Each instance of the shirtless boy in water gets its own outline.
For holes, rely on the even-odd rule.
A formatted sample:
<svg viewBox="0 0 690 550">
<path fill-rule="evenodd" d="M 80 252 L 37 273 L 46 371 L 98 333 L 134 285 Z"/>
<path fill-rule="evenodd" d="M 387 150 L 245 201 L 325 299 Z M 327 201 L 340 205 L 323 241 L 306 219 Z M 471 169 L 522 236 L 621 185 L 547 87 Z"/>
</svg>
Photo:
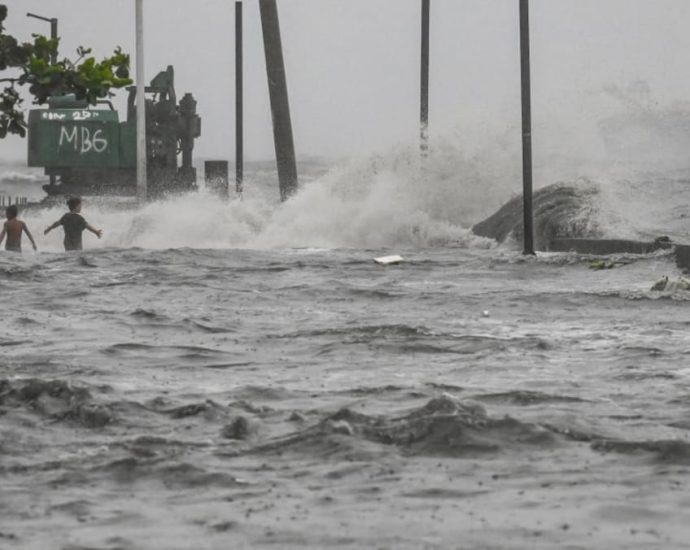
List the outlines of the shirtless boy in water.
<svg viewBox="0 0 690 550">
<path fill-rule="evenodd" d="M 82 233 L 85 228 L 95 234 L 100 239 L 102 235 L 102 231 L 93 227 L 80 215 L 82 203 L 80 198 L 74 197 L 67 200 L 67 205 L 70 211 L 57 221 L 44 230 L 45 235 L 55 228 L 62 224 L 64 231 L 64 246 L 66 251 L 82 250 Z"/>
<path fill-rule="evenodd" d="M 6 215 L 7 219 L 0 234 L 0 245 L 5 237 L 7 237 L 5 249 L 8 251 L 21 252 L 21 243 L 22 233 L 25 232 L 32 244 L 34 250 L 38 250 L 36 244 L 26 224 L 17 218 L 18 214 L 18 210 L 16 205 L 11 205 L 6 208 Z"/>
</svg>

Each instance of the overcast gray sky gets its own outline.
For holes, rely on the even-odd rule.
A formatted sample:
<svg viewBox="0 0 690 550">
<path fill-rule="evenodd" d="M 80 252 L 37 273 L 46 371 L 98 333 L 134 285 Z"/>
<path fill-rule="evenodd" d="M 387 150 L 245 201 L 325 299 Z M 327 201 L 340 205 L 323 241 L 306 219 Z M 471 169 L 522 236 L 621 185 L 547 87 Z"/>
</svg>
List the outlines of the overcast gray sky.
<svg viewBox="0 0 690 550">
<path fill-rule="evenodd" d="M 401 143 L 414 143 L 417 138 L 419 71 L 419 0 L 279 0 L 279 4 L 297 155 L 345 156 L 379 152 Z M 561 127 L 601 115 L 591 110 L 609 108 L 602 89 L 609 83 L 623 87 L 640 78 L 647 81 L 659 103 L 689 98 L 690 6 L 689 0 L 531 0 L 534 93 L 535 149 L 545 145 L 546 128 L 557 118 Z M 519 89 L 518 0 L 432 0 L 431 134 L 459 136 L 471 143 L 472 136 L 513 135 L 519 141 Z M 234 158 L 234 49 L 232 0 L 145 0 L 146 64 L 147 80 L 171 63 L 175 66 L 177 95 L 190 91 L 197 98 L 203 122 L 197 153 L 205 157 Z M 62 54 L 71 56 L 78 45 L 91 46 L 100 57 L 119 44 L 134 57 L 134 0 L 4 0 L 10 11 L 6 31 L 27 40 L 32 32 L 49 33 L 49 24 L 25 17 L 28 11 L 59 18 Z M 246 154 L 251 158 L 271 158 L 273 150 L 257 0 L 245 0 L 245 38 Z M 23 158 L 26 143 L 11 138 L 2 143 L 2 157 Z M 577 146 L 578 136 L 571 136 L 564 147 Z"/>
</svg>

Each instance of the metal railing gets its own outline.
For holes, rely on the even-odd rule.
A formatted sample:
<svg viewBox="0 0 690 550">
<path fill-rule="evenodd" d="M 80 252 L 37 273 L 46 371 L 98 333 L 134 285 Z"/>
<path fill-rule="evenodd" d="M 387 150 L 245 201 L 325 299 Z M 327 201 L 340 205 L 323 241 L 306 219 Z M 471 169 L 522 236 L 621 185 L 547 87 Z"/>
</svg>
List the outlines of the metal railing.
<svg viewBox="0 0 690 550">
<path fill-rule="evenodd" d="M 4 207 L 12 205 L 22 206 L 27 205 L 29 201 L 27 197 L 16 197 L 0 195 L 0 207 Z"/>
</svg>

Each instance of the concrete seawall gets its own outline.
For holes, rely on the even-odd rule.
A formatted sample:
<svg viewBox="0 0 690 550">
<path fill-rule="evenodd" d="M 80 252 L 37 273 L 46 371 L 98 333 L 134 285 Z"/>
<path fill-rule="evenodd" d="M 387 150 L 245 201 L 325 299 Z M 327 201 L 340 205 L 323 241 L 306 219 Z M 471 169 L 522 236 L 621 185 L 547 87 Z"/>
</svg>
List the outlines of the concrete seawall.
<svg viewBox="0 0 690 550">
<path fill-rule="evenodd" d="M 648 254 L 660 250 L 672 250 L 678 267 L 684 271 L 690 272 L 690 245 L 678 244 L 663 238 L 651 242 L 615 239 L 569 238 L 557 238 L 549 241 L 545 251 L 562 252 L 570 251 L 583 254 L 604 255 L 625 253 L 630 254 Z"/>
</svg>

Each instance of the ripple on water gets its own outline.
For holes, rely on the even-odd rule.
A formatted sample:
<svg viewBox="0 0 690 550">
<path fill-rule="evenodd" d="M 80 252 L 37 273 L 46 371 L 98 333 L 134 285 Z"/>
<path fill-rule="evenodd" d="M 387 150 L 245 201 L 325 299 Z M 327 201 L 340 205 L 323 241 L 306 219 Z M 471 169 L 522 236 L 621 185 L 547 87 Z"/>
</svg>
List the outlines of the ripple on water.
<svg viewBox="0 0 690 550">
<path fill-rule="evenodd" d="M 0 407 L 5 409 L 22 408 L 46 418 L 56 421 L 67 421 L 88 428 L 101 428 L 115 421 L 114 413 L 108 405 L 101 404 L 94 402 L 91 392 L 87 388 L 74 385 L 68 382 L 60 380 L 27 379 L 17 380 L 12 380 L 2 379 L 0 383 Z M 100 391 L 105 391 L 102 387 Z"/>
<path fill-rule="evenodd" d="M 271 442 L 255 450 L 260 453 L 291 452 L 321 455 L 346 455 L 357 451 L 360 443 L 374 443 L 384 446 L 394 446 L 405 455 L 447 457 L 473 457 L 502 452 L 511 448 L 520 447 L 548 448 L 558 443 L 557 437 L 551 432 L 536 424 L 526 423 L 509 417 L 491 418 L 482 406 L 475 403 L 461 401 L 447 394 L 428 401 L 425 405 L 402 416 L 371 416 L 345 409 L 327 417 L 316 425 Z"/>
</svg>

